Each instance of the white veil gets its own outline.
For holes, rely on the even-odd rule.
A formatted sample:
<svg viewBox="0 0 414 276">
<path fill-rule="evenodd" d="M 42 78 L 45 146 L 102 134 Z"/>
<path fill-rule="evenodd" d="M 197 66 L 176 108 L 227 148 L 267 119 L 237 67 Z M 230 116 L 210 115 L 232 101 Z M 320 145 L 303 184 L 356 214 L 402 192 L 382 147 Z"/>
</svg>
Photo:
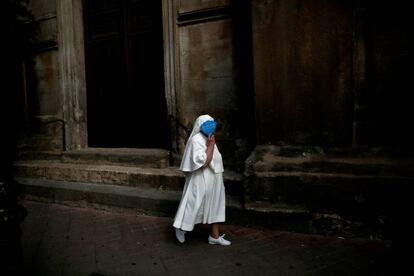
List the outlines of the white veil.
<svg viewBox="0 0 414 276">
<path fill-rule="evenodd" d="M 207 115 L 202 115 L 198 117 L 195 121 L 191 134 L 187 141 L 183 156 L 180 167 L 180 171 L 181 170 L 185 172 L 189 172 L 194 171 L 200 168 L 200 166 L 196 164 L 192 161 L 193 148 L 193 144 L 191 142 L 192 138 L 200 132 L 200 126 L 205 122 L 210 120 L 214 120 L 212 117 L 206 114 Z M 210 166 L 216 173 L 220 173 L 224 171 L 222 161 L 221 155 L 218 150 L 216 144 L 214 147 L 213 158 L 210 164 Z"/>
</svg>

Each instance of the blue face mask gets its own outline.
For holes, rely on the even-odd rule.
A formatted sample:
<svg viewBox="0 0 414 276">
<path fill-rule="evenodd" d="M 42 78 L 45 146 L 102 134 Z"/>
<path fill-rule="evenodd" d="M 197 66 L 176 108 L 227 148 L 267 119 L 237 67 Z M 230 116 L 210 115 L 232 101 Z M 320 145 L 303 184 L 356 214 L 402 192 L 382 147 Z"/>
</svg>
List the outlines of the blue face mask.
<svg viewBox="0 0 414 276">
<path fill-rule="evenodd" d="M 215 121 L 211 120 L 204 122 L 200 127 L 200 132 L 202 132 L 207 137 L 214 134 L 217 124 Z"/>
</svg>

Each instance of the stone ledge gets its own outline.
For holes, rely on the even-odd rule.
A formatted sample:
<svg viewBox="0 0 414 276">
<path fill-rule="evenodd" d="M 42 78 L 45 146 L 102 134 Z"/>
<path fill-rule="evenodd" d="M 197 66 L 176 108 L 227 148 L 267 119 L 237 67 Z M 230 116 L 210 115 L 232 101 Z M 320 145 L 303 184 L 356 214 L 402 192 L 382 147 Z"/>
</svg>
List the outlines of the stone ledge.
<svg viewBox="0 0 414 276">
<path fill-rule="evenodd" d="M 92 183 L 61 181 L 48 180 L 36 178 L 16 178 L 21 191 L 20 198 L 46 202 L 50 202 L 73 206 L 88 207 L 99 209 L 122 210 L 144 214 L 174 217 L 181 195 L 181 191 L 161 191 L 153 188 L 129 187 L 124 187 L 117 185 L 104 185 Z M 266 228 L 307 233 L 332 234 L 346 236 L 365 236 L 372 235 L 372 232 L 363 232 L 359 223 L 351 222 L 336 214 L 317 212 L 311 212 L 297 205 L 281 204 L 271 204 L 264 202 L 249 203 L 244 206 L 232 195 L 226 195 L 226 213 L 227 221 L 236 224 L 258 228 Z"/>
<path fill-rule="evenodd" d="M 271 145 L 260 145 L 255 149 L 246 161 L 246 170 L 245 174 L 249 175 L 258 172 L 278 172 L 289 171 L 323 173 L 340 173 L 358 175 L 379 175 L 384 176 L 388 175 L 399 176 L 414 176 L 414 158 L 409 156 L 393 154 L 387 155 L 379 150 L 343 149 L 324 149 L 315 147 L 311 148 L 302 147 L 282 147 Z"/>
<path fill-rule="evenodd" d="M 39 200 L 44 200 L 50 202 L 72 202 L 81 205 L 111 206 L 121 208 L 136 209 L 143 213 L 154 214 L 161 214 L 169 216 L 174 215 L 178 206 L 182 193 L 181 191 L 168 191 L 145 187 L 131 187 L 115 185 L 104 185 L 93 183 L 49 180 L 38 178 L 33 178 L 21 177 L 15 179 L 21 188 L 23 198 L 36 198 Z M 226 195 L 226 204 L 227 208 L 241 210 L 242 206 L 238 200 L 231 195 Z"/>
<path fill-rule="evenodd" d="M 117 165 L 98 165 L 87 163 L 63 163 L 58 161 L 48 160 L 29 160 L 25 161 L 19 161 L 14 163 L 15 177 L 34 177 L 52 180 L 56 180 L 76 182 L 98 183 L 107 185 L 108 184 L 137 187 L 150 187 L 162 190 L 177 190 L 182 191 L 185 181 L 184 175 L 177 167 L 157 168 L 146 168 L 133 166 Z M 224 180 L 227 192 L 238 197 L 242 197 L 242 175 L 231 171 L 224 171 Z"/>
<path fill-rule="evenodd" d="M 166 168 L 169 164 L 169 151 L 164 149 L 149 149 L 127 148 L 88 148 L 84 149 L 74 150 L 63 152 L 62 161 L 66 163 L 102 164 L 133 165 L 142 167 L 159 168 Z"/>
</svg>

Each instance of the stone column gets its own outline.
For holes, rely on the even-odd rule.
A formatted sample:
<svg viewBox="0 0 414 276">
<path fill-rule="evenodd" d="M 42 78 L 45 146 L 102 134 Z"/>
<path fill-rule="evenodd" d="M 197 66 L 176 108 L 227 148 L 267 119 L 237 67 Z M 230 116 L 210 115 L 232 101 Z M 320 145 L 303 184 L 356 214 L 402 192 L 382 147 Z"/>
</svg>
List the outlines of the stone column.
<svg viewBox="0 0 414 276">
<path fill-rule="evenodd" d="M 65 149 L 67 150 L 83 148 L 87 147 L 86 103 L 85 57 L 84 50 L 83 15 L 82 14 L 82 0 L 58 0 L 57 5 L 58 33 L 59 61 L 60 61 L 60 86 L 62 101 L 63 116 L 65 124 Z"/>
</svg>

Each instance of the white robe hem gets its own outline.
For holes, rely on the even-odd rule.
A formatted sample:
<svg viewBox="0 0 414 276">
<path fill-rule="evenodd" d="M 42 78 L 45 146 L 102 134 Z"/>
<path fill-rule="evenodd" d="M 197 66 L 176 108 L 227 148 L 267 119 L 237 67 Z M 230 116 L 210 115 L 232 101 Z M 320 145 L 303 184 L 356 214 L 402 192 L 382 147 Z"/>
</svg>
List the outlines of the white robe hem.
<svg viewBox="0 0 414 276">
<path fill-rule="evenodd" d="M 191 231 L 193 230 L 195 225 L 198 224 L 209 224 L 220 223 L 225 222 L 225 217 L 215 217 L 210 220 L 210 222 L 208 222 L 198 221 L 193 224 L 191 224 L 181 223 L 181 227 L 178 222 L 177 224 L 176 221 L 173 225 L 173 227 L 186 231 Z"/>
</svg>

